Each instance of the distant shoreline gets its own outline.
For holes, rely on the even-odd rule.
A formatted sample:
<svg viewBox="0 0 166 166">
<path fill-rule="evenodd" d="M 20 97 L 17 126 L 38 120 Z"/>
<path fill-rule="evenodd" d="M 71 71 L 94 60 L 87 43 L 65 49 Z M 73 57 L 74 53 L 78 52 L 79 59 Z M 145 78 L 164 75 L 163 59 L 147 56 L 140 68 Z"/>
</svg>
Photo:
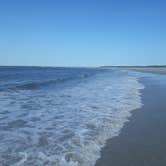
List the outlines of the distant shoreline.
<svg viewBox="0 0 166 166">
<path fill-rule="evenodd" d="M 128 70 L 142 72 L 148 73 L 161 74 L 166 74 L 166 65 L 152 65 L 148 66 L 101 66 L 97 67 L 79 66 L 81 67 L 75 66 L 0 66 L 0 70 L 2 68 L 16 68 L 16 67 L 21 69 L 22 68 L 60 68 L 58 69 L 65 68 L 82 68 L 99 69 L 103 69 L 120 70 Z"/>
<path fill-rule="evenodd" d="M 105 69 L 121 70 L 130 70 L 135 71 L 148 73 L 161 74 L 166 74 L 166 66 L 102 66 L 104 67 L 99 67 Z"/>
</svg>

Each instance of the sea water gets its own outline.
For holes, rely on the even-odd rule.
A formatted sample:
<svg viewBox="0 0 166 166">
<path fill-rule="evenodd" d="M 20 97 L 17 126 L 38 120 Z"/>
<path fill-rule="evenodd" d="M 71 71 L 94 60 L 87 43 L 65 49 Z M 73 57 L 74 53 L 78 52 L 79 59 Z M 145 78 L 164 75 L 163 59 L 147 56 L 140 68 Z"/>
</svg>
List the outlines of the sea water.
<svg viewBox="0 0 166 166">
<path fill-rule="evenodd" d="M 140 89 L 143 89 L 143 85 L 139 81 L 141 74 L 125 71 L 118 71 L 102 69 L 78 68 L 57 68 L 35 67 L 0 67 L 0 165 L 25 166 L 33 165 L 34 166 L 94 166 L 96 161 L 100 156 L 101 149 L 105 144 L 107 140 L 118 135 L 130 116 L 132 111 L 137 109 L 142 106 L 140 93 Z"/>
</svg>

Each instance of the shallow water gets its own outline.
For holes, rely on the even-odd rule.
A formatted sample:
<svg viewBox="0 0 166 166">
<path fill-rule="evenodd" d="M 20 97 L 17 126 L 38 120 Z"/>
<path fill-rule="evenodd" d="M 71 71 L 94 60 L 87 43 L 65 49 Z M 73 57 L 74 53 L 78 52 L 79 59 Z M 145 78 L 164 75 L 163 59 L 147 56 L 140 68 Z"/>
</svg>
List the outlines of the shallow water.
<svg viewBox="0 0 166 166">
<path fill-rule="evenodd" d="M 132 110 L 142 107 L 140 92 L 143 86 L 139 81 L 141 74 L 134 72 L 75 68 L 24 68 L 10 67 L 6 68 L 0 67 L 0 103 L 1 107 L 0 112 L 0 162 L 3 165 L 13 165 L 17 166 L 22 165 L 26 165 L 75 166 L 93 166 L 100 155 L 100 151 L 107 139 L 117 136 L 130 115 Z"/>
</svg>

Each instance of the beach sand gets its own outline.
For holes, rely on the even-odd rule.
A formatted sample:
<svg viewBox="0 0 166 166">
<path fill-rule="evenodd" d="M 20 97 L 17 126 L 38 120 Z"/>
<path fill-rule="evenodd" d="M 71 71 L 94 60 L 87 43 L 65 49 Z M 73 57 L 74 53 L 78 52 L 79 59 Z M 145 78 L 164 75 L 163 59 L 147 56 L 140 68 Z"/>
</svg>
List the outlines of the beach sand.
<svg viewBox="0 0 166 166">
<path fill-rule="evenodd" d="M 133 115 L 129 119 L 130 121 L 126 123 L 119 136 L 113 138 L 107 141 L 106 146 L 102 149 L 101 154 L 101 158 L 97 161 L 96 166 L 166 166 L 166 107 L 166 81 L 161 81 L 159 77 L 166 77 L 159 75 L 158 79 L 143 78 L 141 81 L 146 87 L 142 92 L 142 96 L 143 108 L 133 111 Z"/>
<path fill-rule="evenodd" d="M 165 76 L 166 72 L 166 67 L 140 67 L 136 68 L 132 68 L 130 69 L 129 67 L 129 70 L 138 71 L 148 73 L 160 74 L 164 74 Z"/>
<path fill-rule="evenodd" d="M 161 66 L 157 67 L 141 67 L 143 66 L 135 67 L 130 66 L 122 67 L 124 66 L 121 66 L 117 67 L 102 67 L 105 69 L 120 70 L 125 70 L 136 71 L 146 73 L 162 74 L 164 74 L 165 76 L 166 72 L 166 67 L 159 67 Z"/>
</svg>

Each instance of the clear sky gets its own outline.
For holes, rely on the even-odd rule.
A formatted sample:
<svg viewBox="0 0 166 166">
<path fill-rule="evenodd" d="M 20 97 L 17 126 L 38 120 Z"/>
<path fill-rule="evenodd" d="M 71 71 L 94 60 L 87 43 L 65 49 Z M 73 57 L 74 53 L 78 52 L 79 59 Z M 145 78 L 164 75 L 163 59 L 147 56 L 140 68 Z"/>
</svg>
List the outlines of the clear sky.
<svg viewBox="0 0 166 166">
<path fill-rule="evenodd" d="M 49 66 L 89 66 L 112 65 L 141 65 L 162 64 L 166 64 L 166 0 L 0 0 L 0 65 L 26 65 Z"/>
</svg>

